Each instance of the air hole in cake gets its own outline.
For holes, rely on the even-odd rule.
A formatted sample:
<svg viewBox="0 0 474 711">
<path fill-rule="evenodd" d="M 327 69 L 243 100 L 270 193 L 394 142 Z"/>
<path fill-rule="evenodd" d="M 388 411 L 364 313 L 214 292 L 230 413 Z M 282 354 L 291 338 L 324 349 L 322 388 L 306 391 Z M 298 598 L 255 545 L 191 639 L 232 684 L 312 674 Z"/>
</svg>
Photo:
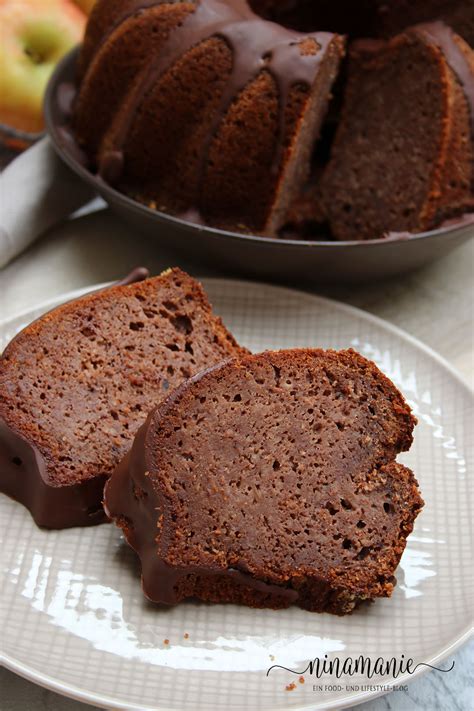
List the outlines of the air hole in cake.
<svg viewBox="0 0 474 711">
<path fill-rule="evenodd" d="M 353 508 L 352 504 L 345 499 L 344 498 L 340 500 L 341 502 L 342 507 L 347 510 L 352 510 Z"/>
<path fill-rule="evenodd" d="M 191 343 L 188 341 L 186 341 L 185 348 L 185 352 L 190 353 L 192 356 L 194 353 Z"/>
<path fill-rule="evenodd" d="M 277 460 L 276 459 L 273 463 L 273 470 L 277 471 L 280 467 L 280 462 Z"/>
<path fill-rule="evenodd" d="M 95 336 L 95 332 L 94 331 L 91 327 L 87 326 L 82 329 L 81 330 L 82 335 L 86 336 L 88 338 L 92 338 Z"/>
<path fill-rule="evenodd" d="M 129 325 L 130 330 L 137 331 L 142 330 L 144 327 L 144 323 L 141 321 L 137 321 L 135 322 L 130 322 Z"/>
<path fill-rule="evenodd" d="M 234 402 L 238 402 L 242 401 L 242 396 L 240 394 L 236 394 L 233 399 Z"/>
<path fill-rule="evenodd" d="M 175 303 L 167 300 L 163 302 L 163 306 L 170 311 L 176 311 L 177 309 L 177 307 Z"/>
<path fill-rule="evenodd" d="M 343 540 L 342 547 L 345 549 L 350 549 L 352 546 L 352 541 L 346 538 Z"/>
<path fill-rule="evenodd" d="M 171 319 L 172 324 L 178 332 L 188 335 L 192 332 L 193 329 L 191 320 L 188 316 L 184 315 L 179 315 Z"/>
<path fill-rule="evenodd" d="M 327 509 L 331 516 L 333 516 L 337 514 L 338 510 L 329 502 L 328 501 L 325 507 Z"/>
<path fill-rule="evenodd" d="M 278 367 L 273 364 L 271 364 L 274 372 L 275 383 L 277 387 L 280 385 L 281 373 L 281 368 Z"/>
<path fill-rule="evenodd" d="M 362 560 L 368 556 L 371 551 L 371 548 L 369 547 L 362 547 L 360 551 L 358 553 L 356 557 L 358 560 Z"/>
<path fill-rule="evenodd" d="M 366 525 L 365 521 L 359 520 L 356 525 L 358 529 L 359 528 L 361 529 L 364 528 Z"/>
<path fill-rule="evenodd" d="M 179 351 L 179 347 L 177 344 L 173 343 L 166 344 L 166 348 L 174 352 L 175 352 Z"/>
<path fill-rule="evenodd" d="M 390 503 L 386 502 L 383 505 L 384 511 L 387 513 L 389 513 L 393 512 L 393 507 Z"/>
</svg>

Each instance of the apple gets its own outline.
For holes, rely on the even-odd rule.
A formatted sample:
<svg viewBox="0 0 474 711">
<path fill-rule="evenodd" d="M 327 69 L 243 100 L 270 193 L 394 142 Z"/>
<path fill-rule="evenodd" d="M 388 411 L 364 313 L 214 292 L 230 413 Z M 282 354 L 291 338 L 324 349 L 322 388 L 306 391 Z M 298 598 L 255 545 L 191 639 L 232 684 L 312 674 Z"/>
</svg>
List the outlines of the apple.
<svg viewBox="0 0 474 711">
<path fill-rule="evenodd" d="M 89 15 L 96 0 L 74 0 L 77 5 L 88 15 Z"/>
<path fill-rule="evenodd" d="M 0 122 L 21 130 L 32 133 L 41 131 L 44 125 L 42 113 L 42 103 L 44 91 L 49 78 L 56 64 L 67 51 L 82 39 L 87 16 L 70 0 L 0 0 Z"/>
</svg>

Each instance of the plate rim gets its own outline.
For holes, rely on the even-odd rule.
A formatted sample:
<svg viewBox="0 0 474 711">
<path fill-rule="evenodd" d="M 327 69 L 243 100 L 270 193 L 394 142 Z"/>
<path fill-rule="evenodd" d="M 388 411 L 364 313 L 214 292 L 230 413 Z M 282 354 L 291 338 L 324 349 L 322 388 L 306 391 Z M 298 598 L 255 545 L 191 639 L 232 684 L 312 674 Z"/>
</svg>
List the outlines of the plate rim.
<svg viewBox="0 0 474 711">
<path fill-rule="evenodd" d="M 386 331 L 390 332 L 424 353 L 450 374 L 470 399 L 474 401 L 474 389 L 457 369 L 432 348 L 400 327 L 363 309 L 338 300 L 307 291 L 262 281 L 217 277 L 196 276 L 198 280 L 203 282 L 205 289 L 207 283 L 225 286 L 231 283 L 243 288 L 256 287 L 264 287 L 293 295 L 311 302 L 317 301 L 370 322 Z M 0 661 L 5 668 L 27 680 L 61 695 L 101 708 L 134 711 L 174 711 L 168 706 L 155 706 L 130 704 L 101 693 L 87 691 L 76 685 L 62 681 L 20 661 L 2 651 L 0 655 Z M 362 691 L 345 700 L 325 701 L 323 706 L 311 703 L 290 707 L 295 711 L 304 711 L 348 708 L 382 696 L 392 691 L 393 687 L 421 677 L 429 671 L 429 667 L 420 667 L 413 675 L 406 674 L 387 684 L 389 690 L 375 691 Z M 62 293 L 0 321 L 0 330 L 7 328 L 10 323 L 23 319 L 27 320 L 33 311 L 41 310 L 43 313 L 62 304 L 82 297 L 94 291 L 112 286 L 116 283 L 109 281 L 82 287 Z M 428 664 L 435 665 L 441 662 L 450 654 L 456 651 L 472 637 L 474 630 L 474 626 L 469 620 L 461 633 L 457 634 L 434 655 L 427 660 Z"/>
<path fill-rule="evenodd" d="M 37 685 L 66 697 L 105 709 L 124 711 L 176 711 L 172 707 L 166 706 L 133 705 L 115 699 L 107 695 L 88 692 L 75 685 L 59 681 L 53 677 L 36 670 L 32 673 L 31 668 L 24 664 L 16 662 L 11 656 L 2 653 L 0 658 L 6 669 Z M 393 691 L 393 687 L 403 685 L 412 680 L 418 679 L 431 671 L 429 667 L 424 667 L 410 675 L 406 674 L 401 676 L 396 680 L 385 685 L 391 688 L 385 690 L 372 692 L 366 691 L 359 692 L 346 701 L 335 700 L 331 702 L 323 702 L 322 707 L 319 703 L 315 704 L 292 706 L 290 711 L 336 711 L 350 708 L 386 695 Z M 437 655 L 429 660 L 428 664 L 435 665 L 442 662 L 448 655 L 455 652 L 462 646 L 469 641 L 474 632 L 474 628 L 470 625 L 463 634 L 447 646 Z M 262 711 L 274 711 L 271 707 L 261 707 Z M 244 711 L 244 707 L 240 708 L 235 711 Z"/>
</svg>

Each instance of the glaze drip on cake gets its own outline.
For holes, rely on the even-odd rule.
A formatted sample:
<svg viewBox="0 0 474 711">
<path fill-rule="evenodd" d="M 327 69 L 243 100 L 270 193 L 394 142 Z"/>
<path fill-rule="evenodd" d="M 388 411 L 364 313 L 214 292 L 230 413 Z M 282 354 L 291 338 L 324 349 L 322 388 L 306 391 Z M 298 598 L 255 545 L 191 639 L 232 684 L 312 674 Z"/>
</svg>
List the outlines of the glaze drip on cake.
<svg viewBox="0 0 474 711">
<path fill-rule="evenodd" d="M 170 4 L 156 1 L 127 3 L 123 13 L 119 8 L 113 22 L 100 37 L 86 40 L 82 61 L 83 82 L 76 106 L 76 127 L 79 140 L 87 150 L 87 141 L 80 134 L 89 117 L 85 115 L 91 108 L 87 99 L 88 87 L 111 51 L 122 41 L 122 28 L 158 12 L 170 22 L 179 11 L 179 20 L 159 42 L 152 43 L 125 92 L 123 105 L 112 115 L 93 157 L 101 177 L 108 182 L 133 186 L 140 184 L 140 173 L 147 181 L 147 169 L 129 158 L 128 148 L 134 139 L 134 129 L 150 109 L 154 89 L 177 79 L 173 74 L 175 67 L 184 66 L 180 79 L 186 82 L 186 72 L 199 72 L 199 63 L 206 62 L 205 58 L 193 59 L 193 52 L 211 42 L 223 43 L 224 48 L 212 45 L 217 57 L 215 71 L 216 89 L 203 85 L 200 92 L 214 92 L 213 106 L 203 112 L 206 129 L 200 133 L 187 116 L 182 127 L 182 135 L 196 130 L 200 138 L 191 148 L 191 162 L 198 162 L 191 180 L 199 186 L 190 188 L 191 197 L 175 208 L 174 213 L 203 215 L 213 221 L 209 197 L 204 194 L 209 178 L 219 185 L 219 170 L 215 171 L 213 150 L 222 130 L 234 130 L 234 143 L 239 144 L 238 135 L 248 121 L 255 125 L 258 108 L 253 109 L 245 95 L 260 81 L 261 87 L 253 89 L 261 102 L 266 92 L 278 102 L 276 111 L 269 103 L 267 115 L 263 115 L 264 147 L 247 158 L 255 161 L 257 169 L 263 170 L 263 162 L 269 174 L 267 188 L 257 185 L 259 205 L 251 216 L 240 215 L 236 207 L 225 219 L 236 226 L 240 218 L 249 222 L 248 229 L 274 231 L 281 223 L 287 206 L 308 174 L 311 150 L 317 137 L 343 50 L 343 40 L 331 33 L 319 32 L 306 35 L 264 20 L 254 14 L 243 0 L 202 0 L 198 4 L 178 3 Z M 161 187 L 167 178 L 151 176 L 150 183 L 158 184 L 157 195 L 145 185 L 143 197 L 163 202 L 163 208 L 173 201 Z M 241 177 L 235 176 L 236 191 L 252 197 L 252 186 L 248 185 L 250 168 L 244 164 Z M 232 203 L 229 173 L 222 168 L 228 182 L 224 202 Z M 220 66 L 218 54 L 230 53 L 229 67 Z M 219 152 L 229 152 L 227 160 L 232 163 L 231 148 L 227 144 Z M 234 118 L 231 111 L 244 113 L 240 118 Z M 173 116 L 173 106 L 169 105 L 170 121 Z M 273 144 L 270 157 L 268 144 Z"/>
<path fill-rule="evenodd" d="M 204 177 L 210 143 L 232 101 L 261 71 L 268 71 L 277 82 L 279 101 L 279 138 L 273 168 L 276 173 L 281 158 L 284 123 L 283 110 L 288 98 L 290 89 L 294 84 L 304 84 L 310 87 L 314 81 L 323 55 L 333 35 L 329 33 L 318 33 L 309 37 L 294 31 L 290 31 L 274 23 L 265 21 L 253 14 L 243 0 L 235 0 L 231 3 L 224 0 L 202 0 L 171 36 L 156 59 L 150 62 L 135 90 L 131 106 L 115 128 L 114 147 L 103 154 L 99 161 L 99 173 L 102 178 L 112 183 L 120 178 L 123 168 L 124 160 L 122 148 L 134 118 L 135 112 L 149 90 L 173 65 L 186 52 L 211 36 L 223 38 L 231 49 L 233 56 L 233 67 L 211 129 L 202 149 L 201 168 L 201 177 Z M 156 1 L 136 4 L 135 12 L 158 5 Z M 133 13 L 121 17 L 123 22 Z"/>
</svg>

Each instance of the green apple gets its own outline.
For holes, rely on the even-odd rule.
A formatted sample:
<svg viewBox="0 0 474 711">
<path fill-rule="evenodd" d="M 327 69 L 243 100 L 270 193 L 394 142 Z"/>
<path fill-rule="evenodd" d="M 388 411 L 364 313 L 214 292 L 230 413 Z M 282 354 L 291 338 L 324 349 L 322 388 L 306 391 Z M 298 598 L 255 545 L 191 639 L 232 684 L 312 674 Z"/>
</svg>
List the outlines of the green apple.
<svg viewBox="0 0 474 711">
<path fill-rule="evenodd" d="M 86 18 L 85 14 L 70 0 L 0 0 L 0 122 L 31 132 L 37 132 L 43 129 L 42 104 L 44 91 L 49 78 L 56 64 L 67 51 L 82 39 Z"/>
</svg>

